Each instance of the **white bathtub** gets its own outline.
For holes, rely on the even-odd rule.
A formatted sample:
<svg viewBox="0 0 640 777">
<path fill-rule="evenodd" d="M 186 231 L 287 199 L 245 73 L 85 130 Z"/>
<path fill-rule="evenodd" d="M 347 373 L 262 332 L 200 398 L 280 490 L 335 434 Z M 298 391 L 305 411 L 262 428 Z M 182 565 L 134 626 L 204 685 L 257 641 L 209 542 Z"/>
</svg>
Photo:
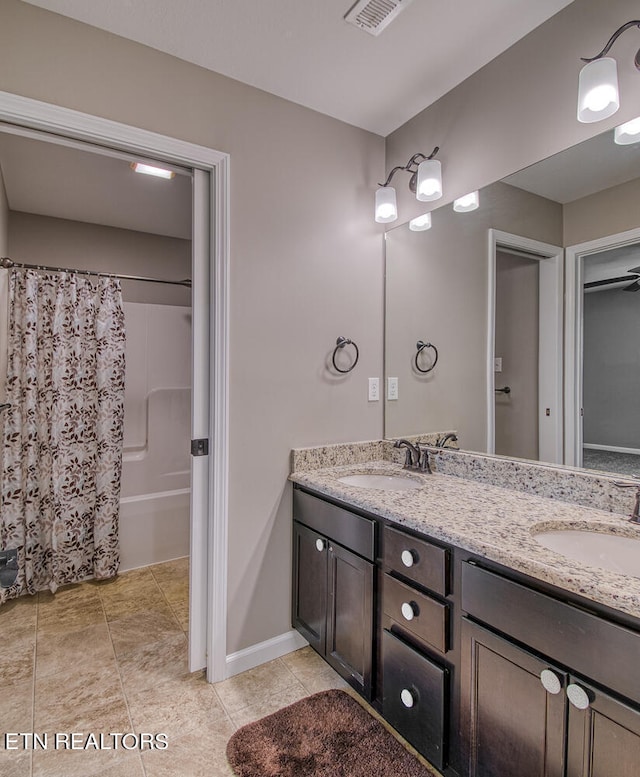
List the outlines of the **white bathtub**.
<svg viewBox="0 0 640 777">
<path fill-rule="evenodd" d="M 161 492 L 152 494 L 123 497 L 120 502 L 120 512 L 119 530 L 120 542 L 120 572 L 189 555 L 190 517 L 190 488 Z"/>
</svg>

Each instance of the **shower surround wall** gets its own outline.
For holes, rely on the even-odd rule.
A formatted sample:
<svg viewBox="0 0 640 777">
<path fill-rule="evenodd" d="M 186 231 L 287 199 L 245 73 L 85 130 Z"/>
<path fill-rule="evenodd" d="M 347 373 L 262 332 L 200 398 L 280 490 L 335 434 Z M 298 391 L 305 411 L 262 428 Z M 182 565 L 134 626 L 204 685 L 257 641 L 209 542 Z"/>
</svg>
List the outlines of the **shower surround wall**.
<svg viewBox="0 0 640 777">
<path fill-rule="evenodd" d="M 189 551 L 190 469 L 189 462 L 191 357 L 191 294 L 186 287 L 122 281 L 126 335 L 126 368 L 124 450 L 119 534 L 122 571 L 187 555 Z M 10 211 L 8 253 L 12 258 L 36 264 L 98 270 L 135 275 L 181 279 L 191 276 L 191 241 L 109 227 Z"/>
</svg>

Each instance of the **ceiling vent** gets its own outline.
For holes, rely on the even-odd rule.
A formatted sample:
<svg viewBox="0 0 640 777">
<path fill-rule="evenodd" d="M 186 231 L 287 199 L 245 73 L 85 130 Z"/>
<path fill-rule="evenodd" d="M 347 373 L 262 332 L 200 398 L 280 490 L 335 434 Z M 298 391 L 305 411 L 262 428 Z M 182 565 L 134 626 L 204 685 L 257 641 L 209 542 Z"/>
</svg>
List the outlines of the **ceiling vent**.
<svg viewBox="0 0 640 777">
<path fill-rule="evenodd" d="M 413 0 L 358 0 L 345 16 L 344 20 L 374 36 L 379 35 Z"/>
</svg>

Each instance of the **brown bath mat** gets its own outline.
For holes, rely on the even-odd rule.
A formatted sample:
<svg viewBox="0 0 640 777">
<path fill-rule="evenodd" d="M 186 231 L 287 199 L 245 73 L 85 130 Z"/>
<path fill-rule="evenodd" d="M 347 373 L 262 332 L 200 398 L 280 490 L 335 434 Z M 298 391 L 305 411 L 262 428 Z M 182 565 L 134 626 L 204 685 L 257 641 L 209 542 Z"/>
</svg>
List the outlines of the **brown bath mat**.
<svg viewBox="0 0 640 777">
<path fill-rule="evenodd" d="M 432 777 L 437 772 L 430 772 L 351 696 L 340 690 L 329 690 L 306 698 L 256 722 L 244 726 L 233 735 L 227 745 L 227 757 L 237 777 L 373 777 Z"/>
</svg>

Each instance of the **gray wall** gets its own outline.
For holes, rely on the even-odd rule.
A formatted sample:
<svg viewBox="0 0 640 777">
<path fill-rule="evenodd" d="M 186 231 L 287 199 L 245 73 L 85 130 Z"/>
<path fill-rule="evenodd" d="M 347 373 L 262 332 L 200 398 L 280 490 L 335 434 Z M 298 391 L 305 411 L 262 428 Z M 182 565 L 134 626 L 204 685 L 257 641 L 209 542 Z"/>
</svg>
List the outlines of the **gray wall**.
<svg viewBox="0 0 640 777">
<path fill-rule="evenodd" d="M 191 241 L 143 233 L 135 231 L 11 211 L 9 222 L 9 254 L 14 261 L 52 266 L 173 279 L 191 278 Z M 179 305 L 191 305 L 191 294 L 189 288 L 128 281 L 122 281 L 124 301 Z"/>
<path fill-rule="evenodd" d="M 4 182 L 1 167 L 0 170 L 0 257 L 6 256 L 8 252 L 8 235 L 9 213 L 9 209 Z"/>
<path fill-rule="evenodd" d="M 495 373 L 496 388 L 508 386 L 512 389 L 510 394 L 495 394 L 495 454 L 538 460 L 538 363 L 539 319 L 539 261 L 496 251 L 495 357 L 502 357 L 502 373 Z"/>
<path fill-rule="evenodd" d="M 584 355 L 583 359 L 584 379 L 584 417 L 583 438 L 585 444 L 607 445 L 640 449 L 640 409 L 638 399 L 640 395 L 640 348 L 637 343 L 640 330 L 640 293 L 625 293 L 620 288 L 584 294 Z"/>
<path fill-rule="evenodd" d="M 7 340 L 8 312 L 8 287 L 6 271 L 0 270 L 0 403 L 5 398 L 5 392 L 7 361 L 7 353 L 5 344 Z M 2 172 L 0 167 L 0 257 L 6 256 L 8 252 L 8 234 L 9 210 Z"/>
<path fill-rule="evenodd" d="M 456 214 L 448 204 L 433 212 L 432 229 L 422 232 L 411 232 L 406 225 L 389 231 L 386 240 L 386 374 L 399 377 L 399 400 L 386 402 L 385 436 L 392 437 L 453 428 L 459 431 L 461 448 L 486 451 L 486 381 L 488 249 L 487 230 L 491 228 L 557 245 L 562 239 L 562 207 L 557 203 L 499 182 L 481 190 L 481 208 L 473 212 Z M 433 342 L 439 348 L 439 360 L 433 372 L 425 376 L 416 375 L 413 366 L 417 339 Z"/>
<path fill-rule="evenodd" d="M 290 566 L 291 496 L 288 481 L 290 447 L 320 443 L 379 438 L 382 432 L 382 403 L 367 403 L 367 377 L 382 374 L 383 265 L 381 231 L 372 219 L 372 199 L 377 181 L 384 177 L 384 139 L 159 52 L 15 0 L 0 0 L 0 89 L 68 107 L 231 153 L 231 313 L 229 565 L 229 653 L 281 634 L 290 628 Z M 354 339 L 360 347 L 360 362 L 354 372 L 337 380 L 326 371 L 325 363 L 339 334 Z"/>
</svg>

